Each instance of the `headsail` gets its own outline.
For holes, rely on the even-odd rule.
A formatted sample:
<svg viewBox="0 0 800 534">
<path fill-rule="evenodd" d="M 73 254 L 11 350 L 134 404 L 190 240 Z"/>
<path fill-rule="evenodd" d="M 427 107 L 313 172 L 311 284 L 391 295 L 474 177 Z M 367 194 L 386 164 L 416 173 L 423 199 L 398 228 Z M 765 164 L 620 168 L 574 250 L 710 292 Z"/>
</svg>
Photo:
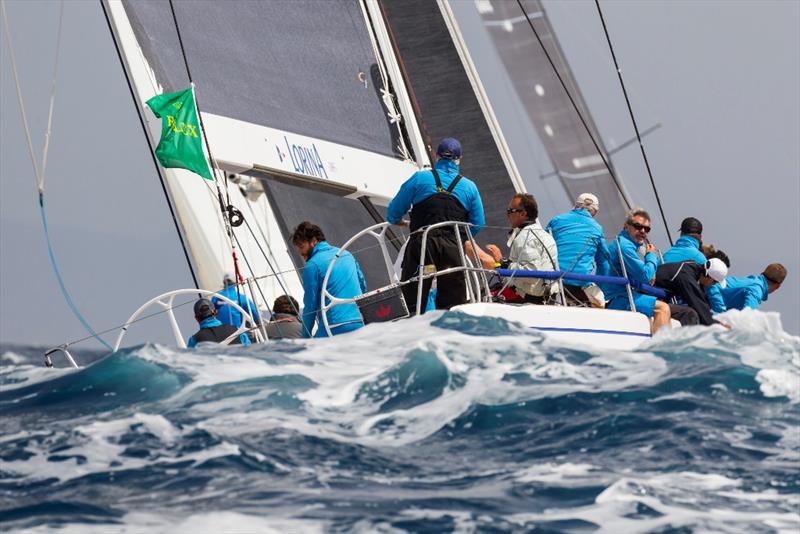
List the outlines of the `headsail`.
<svg viewBox="0 0 800 534">
<path fill-rule="evenodd" d="M 285 241 L 287 231 L 305 218 L 318 223 L 334 244 L 343 242 L 362 228 L 375 223 L 376 204 L 386 204 L 405 178 L 419 167 L 412 159 L 413 147 L 402 134 L 396 110 L 387 107 L 388 87 L 380 69 L 381 59 L 370 34 L 361 3 L 356 0 L 338 2 L 299 0 L 288 2 L 173 2 L 183 41 L 181 50 L 169 3 L 159 1 L 109 2 L 117 29 L 128 23 L 131 43 L 119 37 L 128 62 L 140 62 L 151 83 L 137 82 L 140 98 L 185 87 L 189 81 L 184 56 L 190 68 L 213 154 L 220 168 L 237 175 L 243 185 L 251 176 L 246 195 L 230 185 L 234 203 L 251 223 L 257 222 L 266 239 L 252 239 L 242 227 L 234 231 L 239 239 L 252 241 L 243 252 L 252 259 L 271 247 L 275 271 L 289 271 L 302 265 Z M 199 186 L 175 179 L 168 181 L 197 264 L 213 265 L 225 262 L 224 235 L 207 230 L 219 220 L 208 191 L 197 190 Z M 371 287 L 386 283 L 382 262 L 366 254 L 358 256 Z M 220 279 L 217 273 L 201 277 L 203 287 L 218 287 Z M 300 294 L 297 275 L 288 274 L 294 294 Z M 271 269 L 263 260 L 255 275 L 270 274 Z"/>
<path fill-rule="evenodd" d="M 573 199 L 580 193 L 593 192 L 599 197 L 601 208 L 597 219 L 609 236 L 621 225 L 626 209 L 626 204 L 589 135 L 597 142 L 606 161 L 610 161 L 602 140 L 545 12 L 540 0 L 522 0 L 523 12 L 516 1 L 494 0 L 477 0 L 475 4 L 503 62 L 514 87 L 549 156 L 556 172 L 569 196 Z M 568 90 L 589 128 L 587 132 L 529 25 L 529 21 L 534 25 Z"/>
</svg>

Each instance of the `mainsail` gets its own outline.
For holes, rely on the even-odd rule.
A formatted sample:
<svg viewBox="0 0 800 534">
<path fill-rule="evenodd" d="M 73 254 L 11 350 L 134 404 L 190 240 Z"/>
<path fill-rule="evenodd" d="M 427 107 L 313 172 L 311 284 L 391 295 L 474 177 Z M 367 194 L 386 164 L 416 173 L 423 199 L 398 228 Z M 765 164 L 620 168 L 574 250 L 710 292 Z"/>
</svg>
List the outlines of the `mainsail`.
<svg viewBox="0 0 800 534">
<path fill-rule="evenodd" d="M 381 210 L 402 183 L 419 165 L 412 159 L 414 147 L 399 126 L 398 112 L 387 103 L 388 86 L 381 57 L 370 34 L 363 5 L 356 0 L 338 2 L 299 0 L 288 2 L 179 2 L 110 0 L 106 3 L 130 78 L 136 87 L 138 104 L 157 93 L 178 90 L 194 81 L 215 164 L 234 176 L 226 188 L 232 202 L 257 229 L 248 233 L 243 226 L 233 230 L 245 257 L 255 264 L 247 275 L 260 277 L 282 272 L 267 279 L 272 296 L 286 290 L 300 295 L 299 278 L 293 271 L 303 265 L 286 243 L 287 231 L 306 218 L 322 226 L 331 242 L 341 243 L 362 228 L 381 220 Z M 230 253 L 214 191 L 182 173 L 170 170 L 165 175 L 204 288 L 219 288 L 222 271 L 231 269 Z M 387 282 L 383 263 L 375 254 L 357 254 L 370 286 L 377 287 Z"/>
<path fill-rule="evenodd" d="M 467 50 L 459 44 L 455 21 L 447 19 L 447 3 L 402 2 L 297 0 L 269 2 L 179 2 L 106 0 L 115 34 L 139 100 L 196 83 L 197 100 L 217 167 L 232 173 L 227 188 L 231 201 L 259 229 L 249 235 L 241 228 L 233 230 L 244 255 L 258 264 L 249 270 L 255 277 L 281 272 L 269 293 L 288 290 L 299 294 L 298 277 L 290 272 L 303 264 L 284 241 L 289 230 L 305 218 L 321 225 L 330 241 L 340 244 L 362 228 L 384 220 L 384 207 L 411 172 L 427 164 L 430 140 L 453 135 L 462 139 L 466 151 L 462 171 L 479 184 L 487 211 L 486 239 L 501 243 L 505 238 L 505 206 L 512 194 L 523 189 L 509 152 L 502 150 L 502 133 L 491 122 L 491 106 L 480 93 L 480 79 L 471 69 Z M 218 288 L 222 270 L 231 266 L 215 193 L 208 186 L 170 169 L 165 175 L 204 288 Z M 382 260 L 367 248 L 374 244 L 366 241 L 353 247 L 371 288 L 387 282 Z"/>
<path fill-rule="evenodd" d="M 550 158 L 555 171 L 570 198 L 574 199 L 579 193 L 592 192 L 599 197 L 601 209 L 596 219 L 611 236 L 624 219 L 627 204 L 603 160 L 610 162 L 608 154 L 540 0 L 522 0 L 522 10 L 516 1 L 496 0 L 476 0 L 475 4 L 513 85 Z M 585 128 L 530 26 L 529 21 L 536 29 L 588 128 Z M 601 149 L 599 154 L 592 137 Z"/>
</svg>

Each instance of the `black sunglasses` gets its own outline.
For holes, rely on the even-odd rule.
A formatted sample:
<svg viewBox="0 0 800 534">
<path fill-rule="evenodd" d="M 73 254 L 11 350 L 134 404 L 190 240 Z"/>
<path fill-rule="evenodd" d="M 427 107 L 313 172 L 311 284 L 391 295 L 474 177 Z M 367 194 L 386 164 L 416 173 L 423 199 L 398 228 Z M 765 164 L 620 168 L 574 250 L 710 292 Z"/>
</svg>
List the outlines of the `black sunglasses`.
<svg viewBox="0 0 800 534">
<path fill-rule="evenodd" d="M 643 225 L 639 223 L 633 222 L 630 223 L 630 225 L 637 230 L 643 230 L 646 232 L 644 233 L 648 233 L 652 230 L 650 226 Z"/>
<path fill-rule="evenodd" d="M 517 213 L 525 211 L 525 209 L 523 208 L 507 208 L 506 213 L 508 214 Z"/>
</svg>

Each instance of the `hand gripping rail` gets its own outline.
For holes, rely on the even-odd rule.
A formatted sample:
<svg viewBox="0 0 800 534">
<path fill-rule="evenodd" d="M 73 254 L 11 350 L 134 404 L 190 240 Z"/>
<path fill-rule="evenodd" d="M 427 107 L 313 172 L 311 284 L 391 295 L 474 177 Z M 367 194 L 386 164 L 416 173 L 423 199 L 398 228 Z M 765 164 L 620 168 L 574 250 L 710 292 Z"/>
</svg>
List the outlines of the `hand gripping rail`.
<svg viewBox="0 0 800 534">
<path fill-rule="evenodd" d="M 464 272 L 467 280 L 468 298 L 471 303 L 482 299 L 488 301 L 490 293 L 486 276 L 486 271 L 482 268 L 474 268 L 465 254 L 461 236 L 458 227 L 463 227 L 474 251 L 478 250 L 470 230 L 471 224 L 453 221 L 439 223 L 426 227 L 423 232 L 420 264 L 417 271 L 419 275 L 408 280 L 401 282 L 396 272 L 387 244 L 386 233 L 391 224 L 387 222 L 380 223 L 366 228 L 353 236 L 342 246 L 327 269 L 323 281 L 320 299 L 320 310 L 322 318 L 322 324 L 328 336 L 332 335 L 331 327 L 341 326 L 338 324 L 330 325 L 327 313 L 334 306 L 349 304 L 355 304 L 356 298 L 340 298 L 333 295 L 328 291 L 328 283 L 334 266 L 343 253 L 354 242 L 365 235 L 375 238 L 378 242 L 387 272 L 389 283 L 388 287 L 394 285 L 402 285 L 453 272 Z M 457 241 L 463 266 L 454 267 L 431 273 L 424 274 L 424 260 L 429 230 L 452 225 Z M 420 314 L 422 295 L 422 284 L 418 284 L 416 313 Z M 476 252 L 474 259 L 477 265 L 480 265 Z"/>
</svg>

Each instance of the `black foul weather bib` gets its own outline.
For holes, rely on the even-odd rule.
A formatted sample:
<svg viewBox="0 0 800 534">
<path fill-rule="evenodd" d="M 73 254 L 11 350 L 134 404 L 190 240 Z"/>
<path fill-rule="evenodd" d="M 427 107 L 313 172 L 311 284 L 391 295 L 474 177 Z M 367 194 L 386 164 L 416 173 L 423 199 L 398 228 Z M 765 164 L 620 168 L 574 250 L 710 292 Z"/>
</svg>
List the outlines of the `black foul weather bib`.
<svg viewBox="0 0 800 534">
<path fill-rule="evenodd" d="M 437 192 L 412 207 L 410 219 L 410 229 L 412 233 L 406 248 L 402 266 L 402 281 L 417 276 L 419 268 L 422 244 L 423 231 L 416 231 L 429 225 L 448 221 L 469 222 L 468 210 L 451 193 L 462 177 L 458 174 L 446 191 L 442 186 L 438 171 L 431 169 L 437 188 Z M 448 226 L 428 231 L 424 266 L 433 265 L 437 271 L 462 265 L 460 252 L 453 227 Z M 458 272 L 437 277 L 436 309 L 446 309 L 466 302 L 466 285 L 465 272 Z M 418 283 L 411 283 L 403 286 L 403 292 L 409 311 L 413 314 L 416 309 Z M 423 281 L 423 291 L 420 311 L 424 314 L 432 279 Z"/>
</svg>

